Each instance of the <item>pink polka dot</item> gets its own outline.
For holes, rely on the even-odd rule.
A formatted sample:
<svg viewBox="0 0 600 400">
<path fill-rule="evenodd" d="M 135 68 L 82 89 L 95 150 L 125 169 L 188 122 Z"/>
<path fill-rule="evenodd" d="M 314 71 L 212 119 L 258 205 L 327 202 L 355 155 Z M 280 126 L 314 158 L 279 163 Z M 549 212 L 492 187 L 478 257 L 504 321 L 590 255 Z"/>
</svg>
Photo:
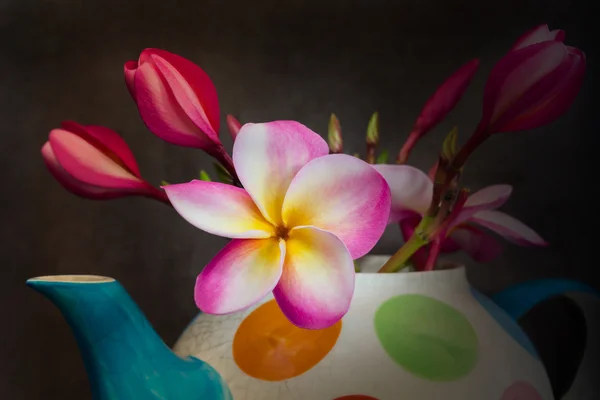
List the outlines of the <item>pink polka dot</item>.
<svg viewBox="0 0 600 400">
<path fill-rule="evenodd" d="M 542 397 L 534 387 L 528 383 L 524 382 L 516 382 L 506 389 L 501 399 L 502 400 L 542 400 Z"/>
</svg>

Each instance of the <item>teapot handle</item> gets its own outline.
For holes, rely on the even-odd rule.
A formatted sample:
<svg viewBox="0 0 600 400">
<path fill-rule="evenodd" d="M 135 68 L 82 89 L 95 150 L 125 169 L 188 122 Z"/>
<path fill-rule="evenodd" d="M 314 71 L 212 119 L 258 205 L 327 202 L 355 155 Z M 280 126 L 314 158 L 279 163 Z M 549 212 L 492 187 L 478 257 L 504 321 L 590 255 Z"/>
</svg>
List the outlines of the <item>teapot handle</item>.
<svg viewBox="0 0 600 400">
<path fill-rule="evenodd" d="M 586 285 L 575 281 L 559 279 L 542 279 L 518 284 L 502 291 L 491 297 L 495 303 L 507 312 L 513 319 L 518 320 L 536 305 L 554 296 L 565 295 L 574 300 L 583 312 L 587 324 L 586 348 L 582 359 L 571 387 L 561 400 L 590 400 L 597 399 L 600 392 L 600 382 L 597 375 L 598 367 L 600 367 L 600 292 Z"/>
</svg>

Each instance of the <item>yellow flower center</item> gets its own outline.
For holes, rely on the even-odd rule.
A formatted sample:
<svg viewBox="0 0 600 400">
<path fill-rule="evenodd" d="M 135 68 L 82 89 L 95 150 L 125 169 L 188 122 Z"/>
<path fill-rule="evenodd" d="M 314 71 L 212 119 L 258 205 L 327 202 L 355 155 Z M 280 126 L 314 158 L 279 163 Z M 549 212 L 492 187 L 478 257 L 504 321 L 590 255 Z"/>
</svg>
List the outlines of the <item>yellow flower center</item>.
<svg viewBox="0 0 600 400">
<path fill-rule="evenodd" d="M 277 228 L 276 226 L 276 231 L 275 233 L 276 237 L 281 238 L 279 239 L 287 240 L 289 235 L 289 230 L 287 227 L 283 226 L 278 226 Z"/>
</svg>

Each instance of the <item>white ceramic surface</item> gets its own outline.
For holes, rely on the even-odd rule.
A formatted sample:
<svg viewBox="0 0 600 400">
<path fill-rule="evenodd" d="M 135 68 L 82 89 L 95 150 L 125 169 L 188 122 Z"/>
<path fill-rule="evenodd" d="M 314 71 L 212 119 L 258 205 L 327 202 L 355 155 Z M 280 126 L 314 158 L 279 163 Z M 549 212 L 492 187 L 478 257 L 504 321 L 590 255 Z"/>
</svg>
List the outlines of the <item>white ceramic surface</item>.
<svg viewBox="0 0 600 400">
<path fill-rule="evenodd" d="M 259 306 L 232 315 L 216 316 L 201 314 L 188 326 L 174 347 L 174 351 L 181 356 L 191 355 L 207 362 L 217 370 L 228 384 L 235 400 L 333 400 L 352 395 L 381 400 L 549 400 L 553 398 L 550 385 L 542 364 L 522 331 L 505 313 L 472 289 L 466 279 L 464 267 L 423 273 L 374 274 L 389 256 L 369 256 L 361 260 L 361 273 L 357 274 L 354 298 L 349 311 L 342 320 L 341 332 L 334 346 L 324 358 L 308 371 L 289 379 L 272 381 L 252 377 L 240 369 L 232 353 L 232 344 L 240 323 Z M 391 304 L 398 299 L 407 302 L 406 312 L 411 312 L 412 320 L 408 320 L 404 308 L 397 309 L 383 321 L 378 313 L 384 303 Z M 385 334 L 380 327 L 388 325 L 388 329 Z M 260 304 L 273 300 L 271 295 Z"/>
</svg>

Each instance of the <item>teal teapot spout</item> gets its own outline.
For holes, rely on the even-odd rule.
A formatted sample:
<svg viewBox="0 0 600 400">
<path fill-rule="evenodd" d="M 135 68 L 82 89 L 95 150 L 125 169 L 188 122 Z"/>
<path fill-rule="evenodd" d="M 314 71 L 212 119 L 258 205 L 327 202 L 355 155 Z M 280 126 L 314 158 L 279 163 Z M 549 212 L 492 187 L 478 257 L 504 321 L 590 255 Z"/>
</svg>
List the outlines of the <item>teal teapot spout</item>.
<svg viewBox="0 0 600 400">
<path fill-rule="evenodd" d="M 163 399 L 227 400 L 232 398 L 228 387 L 219 374 L 208 364 L 194 357 L 181 358 L 171 351 L 153 329 L 139 308 L 119 283 L 111 278 L 85 275 L 39 277 L 28 280 L 27 285 L 44 295 L 59 308 L 72 330 L 81 352 L 90 382 L 92 394 L 95 400 L 122 399 L 134 400 Z"/>
</svg>

